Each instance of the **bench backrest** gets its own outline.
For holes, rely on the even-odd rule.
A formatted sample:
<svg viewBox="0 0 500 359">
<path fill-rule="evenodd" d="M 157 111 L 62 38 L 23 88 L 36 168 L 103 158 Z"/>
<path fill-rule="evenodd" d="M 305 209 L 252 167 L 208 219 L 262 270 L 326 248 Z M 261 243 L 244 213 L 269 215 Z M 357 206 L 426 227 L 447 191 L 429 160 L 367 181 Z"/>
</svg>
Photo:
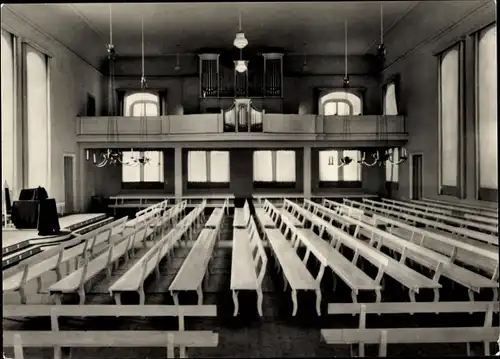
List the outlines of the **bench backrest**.
<svg viewBox="0 0 500 359">
<path fill-rule="evenodd" d="M 161 202 L 157 203 L 143 209 L 136 212 L 135 216 L 136 218 L 141 216 L 149 212 L 159 208 L 160 209 L 164 209 L 168 204 L 168 199 L 166 199 Z"/>
<path fill-rule="evenodd" d="M 260 286 L 264 277 L 268 261 L 266 253 L 255 222 L 252 216 L 250 216 L 249 225 L 247 229 L 249 233 L 250 246 L 256 272 L 258 285 Z"/>
</svg>

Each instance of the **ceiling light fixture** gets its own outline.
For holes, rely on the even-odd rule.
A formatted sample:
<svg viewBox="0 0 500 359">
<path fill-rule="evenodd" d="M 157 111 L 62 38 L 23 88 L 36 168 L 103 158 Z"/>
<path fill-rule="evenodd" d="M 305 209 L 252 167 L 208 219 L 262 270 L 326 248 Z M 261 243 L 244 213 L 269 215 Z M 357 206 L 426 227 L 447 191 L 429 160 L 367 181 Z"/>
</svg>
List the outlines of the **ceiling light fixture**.
<svg viewBox="0 0 500 359">
<path fill-rule="evenodd" d="M 247 71 L 248 67 L 247 68 L 248 61 L 242 60 L 239 60 L 235 61 L 235 70 L 240 73 L 243 73 Z"/>
<path fill-rule="evenodd" d="M 248 45 L 248 41 L 245 36 L 244 32 L 242 30 L 242 19 L 241 10 L 239 13 L 239 30 L 236 34 L 233 44 L 236 47 L 240 50 L 244 48 Z"/>
</svg>

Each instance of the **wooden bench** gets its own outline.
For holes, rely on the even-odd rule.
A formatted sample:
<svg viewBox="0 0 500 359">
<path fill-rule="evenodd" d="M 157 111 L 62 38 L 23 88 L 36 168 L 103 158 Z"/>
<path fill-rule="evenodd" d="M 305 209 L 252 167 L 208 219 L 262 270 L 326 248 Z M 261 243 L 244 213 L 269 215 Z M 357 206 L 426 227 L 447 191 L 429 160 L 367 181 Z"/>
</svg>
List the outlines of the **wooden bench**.
<svg viewBox="0 0 500 359">
<path fill-rule="evenodd" d="M 263 316 L 262 307 L 263 298 L 262 283 L 265 274 L 267 263 L 267 257 L 253 217 L 250 216 L 247 228 L 233 228 L 233 234 L 230 288 L 233 294 L 234 310 L 234 316 L 237 316 L 239 312 L 238 291 L 245 290 L 256 291 L 257 295 L 257 309 L 260 316 Z"/>
<path fill-rule="evenodd" d="M 193 210 L 162 238 L 124 274 L 115 282 L 109 288 L 110 295 L 114 296 L 116 304 L 121 305 L 121 294 L 124 292 L 137 292 L 139 295 L 140 304 L 145 304 L 144 282 L 153 271 L 159 276 L 159 265 L 162 259 L 172 251 L 179 243 L 183 236 L 191 236 L 191 229 L 199 223 L 198 219 L 202 214 L 205 207 L 204 201 L 201 205 Z"/>
<path fill-rule="evenodd" d="M 114 203 L 109 205 L 110 208 L 113 208 L 115 215 L 116 213 L 116 209 L 133 208 L 147 208 L 169 199 L 172 196 L 168 196 L 160 194 L 124 194 L 120 195 L 108 197 L 110 201 L 114 201 Z"/>
<path fill-rule="evenodd" d="M 276 218 L 275 223 L 280 219 L 281 223 L 280 228 L 274 229 L 264 228 L 266 238 L 270 245 L 272 254 L 275 260 L 275 265 L 282 270 L 284 285 L 284 290 L 286 290 L 288 285 L 290 286 L 293 305 L 292 317 L 296 315 L 298 309 L 297 294 L 297 290 L 311 290 L 316 292 L 316 310 L 319 317 L 321 314 L 321 293 L 319 284 L 306 267 L 298 255 L 291 242 L 287 240 L 286 236 L 287 232 L 291 230 L 290 221 L 275 208 L 273 204 L 266 200 L 265 205 L 271 208 L 272 212 L 279 214 L 280 218 Z M 283 229 L 286 233 L 281 233 Z"/>
<path fill-rule="evenodd" d="M 78 258 L 82 257 L 85 258 L 94 254 L 99 245 L 105 242 L 109 243 L 114 236 L 121 236 L 124 228 L 127 217 L 124 217 L 109 224 L 83 235 L 80 235 L 53 248 L 48 249 L 26 260 L 15 266 L 3 271 L 3 292 L 12 291 L 18 291 L 20 295 L 22 304 L 26 303 L 25 287 L 28 282 L 35 279 L 37 280 L 37 292 L 40 292 L 42 288 L 42 276 L 46 273 L 54 270 L 58 281 L 62 279 L 61 268 L 62 263 L 66 263 L 68 274 L 70 271 L 70 260 L 75 260 L 76 266 L 78 265 Z"/>
<path fill-rule="evenodd" d="M 292 203 L 289 199 L 285 199 L 283 203 L 283 207 L 279 209 L 280 213 L 284 216 L 290 221 L 291 221 L 294 226 L 298 228 L 303 228 L 304 224 L 303 222 L 303 218 L 301 219 L 296 217 L 295 214 L 295 210 L 293 206 L 291 206 L 291 202 Z"/>
<path fill-rule="evenodd" d="M 480 206 L 476 205 L 468 204 L 461 202 L 454 202 L 432 199 L 423 197 L 419 200 L 420 202 L 434 204 L 432 205 L 449 206 L 458 209 L 470 210 L 476 212 L 482 212 L 496 215 L 496 213 L 498 210 L 497 204 L 493 207 Z"/>
<path fill-rule="evenodd" d="M 388 262 L 386 267 L 384 273 L 396 280 L 409 290 L 409 296 L 411 301 L 415 301 L 415 294 L 419 293 L 420 289 L 432 289 L 434 292 L 434 297 L 436 301 L 439 299 L 439 290 L 441 286 L 436 280 L 428 278 L 412 269 L 388 256 L 344 231 L 345 227 L 350 225 L 347 216 L 323 212 L 320 210 L 317 212 L 330 218 L 330 222 L 324 221 L 326 232 L 333 237 L 332 242 L 338 250 L 341 245 L 349 246 L 355 252 L 353 262 L 355 263 L 357 259 L 360 255 L 370 262 L 381 271 L 381 266 Z M 340 229 L 333 225 L 334 222 L 343 228 Z"/>
<path fill-rule="evenodd" d="M 498 226 L 471 221 L 463 218 L 458 218 L 440 213 L 431 213 L 415 208 L 411 208 L 407 206 L 402 206 L 398 204 L 394 204 L 383 202 L 375 201 L 363 198 L 362 202 L 378 207 L 398 211 L 405 212 L 415 216 L 425 218 L 430 220 L 447 224 L 470 230 L 471 231 L 483 232 L 491 234 L 498 234 Z"/>
<path fill-rule="evenodd" d="M 135 218 L 128 221 L 127 223 L 127 227 L 134 228 L 142 222 L 148 221 L 153 217 L 158 217 L 162 216 L 163 212 L 163 208 L 157 205 L 154 205 L 154 206 L 146 208 L 147 211 L 143 212 L 135 217 Z"/>
<path fill-rule="evenodd" d="M 321 337 L 327 344 L 342 344 L 359 345 L 358 353 L 353 352 L 351 345 L 351 356 L 365 357 L 365 344 L 379 344 L 379 357 L 385 357 L 387 353 L 387 344 L 460 343 L 467 343 L 467 354 L 470 355 L 470 342 L 483 342 L 485 356 L 490 356 L 490 343 L 497 341 L 500 330 L 498 327 L 493 327 L 493 314 L 499 311 L 498 302 L 430 302 L 408 303 L 398 302 L 394 303 L 369 303 L 357 304 L 329 303 L 328 308 L 328 314 L 336 315 L 349 314 L 359 314 L 359 324 L 357 329 L 321 329 Z M 367 314 L 433 313 L 474 313 L 485 313 L 484 323 L 482 327 L 426 328 L 402 328 L 366 329 Z"/>
<path fill-rule="evenodd" d="M 444 215 L 451 216 L 481 223 L 484 223 L 494 225 L 498 228 L 498 218 L 494 218 L 480 215 L 467 213 L 463 213 L 454 209 L 440 208 L 435 207 L 423 204 L 419 202 L 411 202 L 382 198 L 382 202 L 383 202 L 400 206 L 403 206 L 415 209 L 418 209 L 427 213 L 438 213 Z"/>
<path fill-rule="evenodd" d="M 217 317 L 217 309 L 215 305 L 195 306 L 149 305 L 87 305 L 83 306 L 67 305 L 58 306 L 42 305 L 5 305 L 3 309 L 3 318 L 50 317 L 51 331 L 3 331 L 4 347 L 14 347 L 16 359 L 23 357 L 23 347 L 54 347 L 54 359 L 62 359 L 61 347 L 166 347 L 168 358 L 174 358 L 175 348 L 179 348 L 179 357 L 187 359 L 187 348 L 194 347 L 218 347 L 218 334 L 211 331 L 201 330 L 192 331 L 186 330 L 185 317 Z M 135 317 L 178 317 L 178 330 L 164 331 L 135 331 L 131 330 L 111 331 L 93 331 L 71 330 L 61 331 L 59 325 L 59 317 L 120 317 L 118 316 Z"/>
<path fill-rule="evenodd" d="M 400 257 L 399 262 L 404 264 L 406 259 L 410 259 L 434 271 L 433 280 L 438 281 L 441 275 L 446 277 L 453 281 L 462 285 L 468 289 L 471 300 L 473 300 L 473 292 L 479 292 L 481 288 L 492 288 L 496 291 L 498 284 L 491 280 L 457 265 L 452 263 L 452 259 L 429 249 L 412 242 L 403 239 L 389 232 L 376 228 L 377 220 L 375 216 L 373 225 L 367 224 L 350 217 L 349 222 L 357 226 L 356 230 L 356 234 L 364 236 L 370 240 L 370 245 L 375 245 L 377 242 L 377 250 L 383 246 L 388 248 L 393 251 L 400 253 Z M 382 220 L 381 223 L 388 223 Z"/>
<path fill-rule="evenodd" d="M 110 242 L 109 249 L 97 257 L 91 260 L 87 256 L 84 263 L 80 268 L 49 287 L 49 293 L 55 296 L 56 304 L 61 304 L 61 298 L 63 294 L 78 292 L 81 306 L 85 303 L 85 286 L 102 271 L 106 270 L 107 277 L 111 276 L 114 265 L 117 264 L 120 258 L 128 259 L 131 251 L 141 245 L 145 246 L 146 238 L 155 228 L 150 226 L 153 224 L 159 225 L 156 219 L 152 218 L 150 222 L 146 222 L 132 232 L 129 232 L 123 236 L 119 236 Z"/>
<path fill-rule="evenodd" d="M 235 206 L 234 212 L 233 227 L 236 228 L 245 228 L 248 226 L 248 222 L 250 217 L 250 211 L 249 206 L 247 201 L 245 199 L 245 202 L 243 208 L 236 208 Z"/>
<path fill-rule="evenodd" d="M 178 296 L 178 291 L 196 291 L 198 298 L 198 305 L 202 305 L 203 301 L 203 279 L 208 280 L 210 274 L 208 268 L 216 242 L 220 235 L 220 230 L 224 214 L 225 207 L 221 209 L 223 210 L 219 212 L 219 217 L 215 229 L 204 228 L 200 233 L 189 253 L 168 289 L 172 295 L 175 304 L 179 305 Z"/>
<path fill-rule="evenodd" d="M 414 224 L 419 224 L 428 228 L 432 228 L 449 232 L 451 235 L 458 236 L 462 236 L 465 238 L 469 238 L 496 245 L 498 246 L 499 241 L 497 236 L 493 236 L 482 232 L 473 231 L 455 226 L 448 225 L 444 223 L 438 222 L 393 210 L 389 210 L 374 206 L 370 204 L 357 202 L 352 200 L 344 199 L 344 203 L 350 206 L 356 206 L 360 209 L 367 210 L 376 213 L 402 219 Z"/>
<path fill-rule="evenodd" d="M 357 302 L 357 296 L 361 290 L 374 291 L 378 303 L 381 299 L 381 292 L 382 286 L 380 284 L 385 267 L 382 267 L 375 279 L 371 278 L 353 263 L 346 258 L 326 241 L 321 238 L 326 228 L 324 222 L 309 211 L 304 208 L 306 207 L 312 209 L 306 202 L 311 202 L 315 207 L 319 205 L 306 199 L 303 208 L 292 202 L 292 206 L 296 206 L 295 213 L 302 215 L 307 222 L 311 223 L 311 229 L 298 229 L 294 237 L 303 242 L 307 249 L 304 258 L 304 263 L 307 263 L 310 251 L 316 257 L 321 264 L 331 269 L 351 290 L 351 295 L 353 302 Z M 318 227 L 319 235 L 313 232 L 314 227 Z"/>
</svg>

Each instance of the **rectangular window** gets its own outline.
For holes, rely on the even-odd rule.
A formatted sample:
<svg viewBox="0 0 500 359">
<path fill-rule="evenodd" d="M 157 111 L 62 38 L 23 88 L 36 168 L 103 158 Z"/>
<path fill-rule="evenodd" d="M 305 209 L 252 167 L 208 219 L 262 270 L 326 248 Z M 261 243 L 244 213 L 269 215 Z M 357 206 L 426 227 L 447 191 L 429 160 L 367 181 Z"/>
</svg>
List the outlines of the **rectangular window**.
<svg viewBox="0 0 500 359">
<path fill-rule="evenodd" d="M 230 166 L 229 151 L 188 151 L 187 167 L 188 177 L 188 183 L 230 183 Z"/>
<path fill-rule="evenodd" d="M 253 152 L 253 176 L 254 182 L 279 183 L 292 183 L 296 182 L 296 152 L 293 150 L 280 150 L 276 151 L 266 150 L 258 150 Z"/>
<path fill-rule="evenodd" d="M 27 171 L 28 187 L 47 187 L 49 164 L 49 129 L 48 104 L 48 69 L 47 65 L 48 59 L 46 55 L 26 44 L 24 45 L 26 65 L 26 105 L 27 143 L 30 143 L 27 147 Z"/>
<path fill-rule="evenodd" d="M 336 182 L 339 180 L 338 151 L 334 150 L 325 150 L 323 151 L 319 151 L 319 176 L 320 182 Z"/>
<path fill-rule="evenodd" d="M 384 97 L 384 115 L 398 115 L 398 111 L 396 97 L 396 87 L 394 82 L 390 82 L 385 88 Z"/>
<path fill-rule="evenodd" d="M 134 183 L 145 182 L 160 183 L 164 183 L 164 156 L 163 151 L 123 151 L 122 179 L 122 182 L 127 183 Z M 145 164 L 129 165 L 125 163 L 131 163 L 139 158 L 150 159 Z"/>
<path fill-rule="evenodd" d="M 361 180 L 361 164 L 357 162 L 361 159 L 361 152 L 357 150 L 321 150 L 318 155 L 319 163 L 319 178 L 320 186 L 322 182 L 324 187 L 328 183 L 334 186 L 333 182 L 336 182 L 340 186 L 348 185 L 341 183 L 348 182 L 357 182 L 352 185 L 359 187 Z M 352 160 L 349 164 L 341 165 L 341 158 L 349 157 Z"/>
<path fill-rule="evenodd" d="M 392 163 L 398 163 L 399 159 L 399 148 L 396 148 L 389 150 L 392 155 L 392 162 L 389 160 L 386 161 L 386 182 L 398 183 L 399 177 L 399 165 Z"/>
</svg>

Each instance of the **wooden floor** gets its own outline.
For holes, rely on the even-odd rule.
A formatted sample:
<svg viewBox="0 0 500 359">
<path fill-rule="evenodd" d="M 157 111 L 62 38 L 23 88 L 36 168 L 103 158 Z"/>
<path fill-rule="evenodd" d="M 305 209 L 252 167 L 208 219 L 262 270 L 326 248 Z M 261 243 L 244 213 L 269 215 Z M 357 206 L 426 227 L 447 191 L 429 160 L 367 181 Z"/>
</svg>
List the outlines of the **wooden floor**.
<svg viewBox="0 0 500 359">
<path fill-rule="evenodd" d="M 213 330 L 219 333 L 219 344 L 217 348 L 191 348 L 188 352 L 189 357 L 321 357 L 350 356 L 350 347 L 346 345 L 328 345 L 320 342 L 320 328 L 355 328 L 358 324 L 358 318 L 351 315 L 317 317 L 315 310 L 313 294 L 299 294 L 299 309 L 297 317 L 291 317 L 291 302 L 289 292 L 283 292 L 283 284 L 272 265 L 268 265 L 263 285 L 264 292 L 263 317 L 257 317 L 255 293 L 240 293 L 240 316 L 235 319 L 232 315 L 233 305 L 229 289 L 231 262 L 231 250 L 227 245 L 232 237 L 232 217 L 226 216 L 223 223 L 222 243 L 227 244 L 217 247 L 210 268 L 212 274 L 207 288 L 204 292 L 205 304 L 218 304 L 218 318 L 190 318 L 186 320 L 186 330 Z M 60 330 L 70 329 L 91 330 L 168 330 L 177 328 L 177 318 L 159 318 L 135 319 L 106 317 L 88 319 L 64 318 L 60 320 Z M 379 327 L 446 326 L 481 325 L 485 315 L 455 314 L 428 315 L 395 315 L 370 318 L 370 326 Z M 176 259 L 167 263 L 163 262 L 160 278 L 151 277 L 146 286 L 146 304 L 174 304 L 167 289 L 188 253 L 190 248 L 180 248 L 176 253 Z M 71 352 L 71 359 L 111 359 L 166 358 L 165 349 L 98 348 L 94 349 L 73 348 Z M 389 345 L 387 356 L 455 356 L 465 354 L 465 344 L 449 344 L 427 345 Z M 135 262 L 129 262 L 126 267 L 119 268 L 109 279 L 98 279 L 88 295 L 88 304 L 114 304 L 107 291 L 110 285 Z M 339 282 L 334 295 L 331 290 L 333 282 L 328 270 L 322 283 L 324 314 L 328 302 L 351 302 L 349 289 Z M 3 330 L 50 330 L 50 318 L 19 321 L 3 320 Z M 442 301 L 467 300 L 467 291 L 443 280 Z M 388 279 L 387 288 L 394 288 L 383 301 L 408 301 L 408 294 L 396 283 Z M 25 359 L 36 359 L 53 358 L 53 349 L 24 348 Z M 28 296 L 28 303 L 53 303 L 53 299 L 46 294 Z M 8 293 L 4 295 L 4 304 L 19 304 L 18 293 Z M 137 294 L 123 295 L 123 304 L 138 304 Z M 184 304 L 196 304 L 196 295 L 180 295 L 180 301 Z M 50 272 L 43 280 L 43 288 L 54 282 L 56 276 Z M 77 297 L 64 296 L 63 304 L 77 304 Z M 377 355 L 377 348 L 366 345 L 366 356 Z M 471 344 L 472 353 L 482 353 L 481 344 Z M 420 301 L 432 300 L 432 292 L 427 299 L 423 292 L 416 299 Z M 372 301 L 375 299 L 361 295 L 358 301 Z M 27 287 L 27 293 L 35 293 L 36 282 L 31 289 Z M 14 357 L 10 347 L 5 353 L 8 357 Z"/>
</svg>

